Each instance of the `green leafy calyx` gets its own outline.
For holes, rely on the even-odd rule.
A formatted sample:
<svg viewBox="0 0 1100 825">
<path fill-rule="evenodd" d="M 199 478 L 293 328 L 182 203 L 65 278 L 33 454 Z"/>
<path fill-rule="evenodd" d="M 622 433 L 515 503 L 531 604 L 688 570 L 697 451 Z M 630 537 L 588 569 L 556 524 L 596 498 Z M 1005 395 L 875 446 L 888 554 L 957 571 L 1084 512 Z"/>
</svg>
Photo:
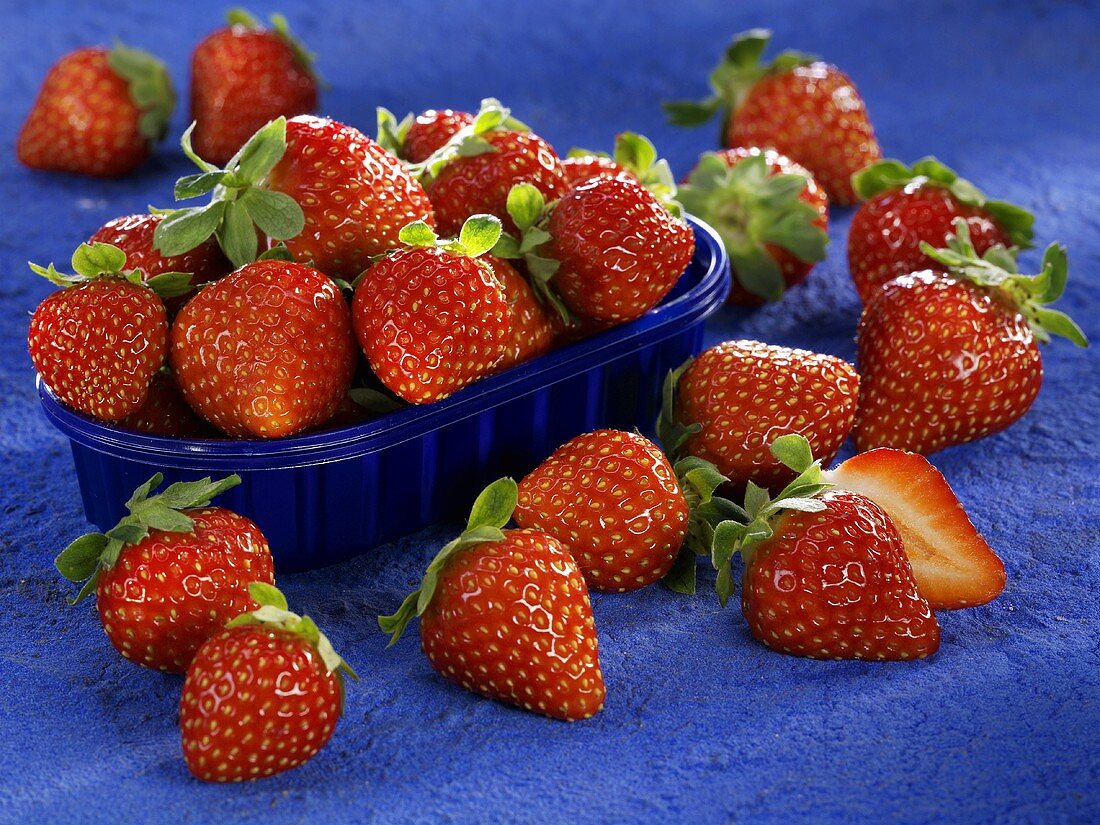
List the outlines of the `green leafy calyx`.
<svg viewBox="0 0 1100 825">
<path fill-rule="evenodd" d="M 821 219 L 818 211 L 801 197 L 811 179 L 806 173 L 772 173 L 764 153 L 752 154 L 730 166 L 719 153 L 704 153 L 677 196 L 684 209 L 708 222 L 719 233 L 730 257 L 734 276 L 747 291 L 769 300 L 777 300 L 783 296 L 784 283 L 779 265 L 767 249 L 768 244 L 784 249 L 803 262 L 815 262 L 825 259 L 828 235 L 816 222 Z"/>
<path fill-rule="evenodd" d="M 304 228 L 304 214 L 298 203 L 286 194 L 264 188 L 267 176 L 286 152 L 286 117 L 279 117 L 259 129 L 238 151 L 223 169 L 206 162 L 195 153 L 191 145 L 192 123 L 180 138 L 183 151 L 201 171 L 181 178 L 175 183 L 175 200 L 186 200 L 210 194 L 210 202 L 203 206 L 160 210 L 165 215 L 154 232 L 154 247 L 165 256 L 180 255 L 198 246 L 213 235 L 228 258 L 238 268 L 256 260 L 259 249 L 258 230 L 273 240 L 284 241 L 297 236 Z"/>
<path fill-rule="evenodd" d="M 476 258 L 492 250 L 501 236 L 502 226 L 499 218 L 486 214 L 477 214 L 466 219 L 457 238 L 449 239 L 441 239 L 429 225 L 423 221 L 414 221 L 404 226 L 399 232 L 399 240 L 407 246 L 416 247 L 441 248 L 459 255 Z"/>
<path fill-rule="evenodd" d="M 860 199 L 865 200 L 887 191 L 934 186 L 947 189 L 958 202 L 983 210 L 1008 234 L 1012 244 L 1022 248 L 1032 247 L 1034 215 L 1021 207 L 1008 202 L 988 199 L 980 189 L 934 157 L 929 156 L 918 161 L 910 167 L 897 160 L 891 159 L 882 160 L 855 173 L 852 177 L 853 188 Z"/>
<path fill-rule="evenodd" d="M 191 273 L 167 272 L 145 281 L 141 270 L 129 270 L 125 268 L 127 257 L 122 250 L 110 244 L 96 242 L 81 244 L 74 253 L 71 260 L 72 274 L 65 274 L 58 271 L 52 263 L 45 267 L 32 263 L 28 264 L 31 270 L 57 286 L 64 288 L 76 286 L 101 278 L 119 278 L 135 285 L 148 287 L 163 299 L 184 295 L 191 291 Z"/>
<path fill-rule="evenodd" d="M 176 98 L 172 82 L 164 63 L 148 52 L 116 43 L 107 54 L 107 61 L 111 70 L 127 82 L 131 99 L 140 112 L 138 127 L 143 137 L 154 143 L 160 141 L 166 134 L 169 120 L 175 108 Z"/>
<path fill-rule="evenodd" d="M 157 494 L 151 492 L 163 482 L 163 474 L 157 473 L 136 489 L 125 505 L 129 513 L 114 527 L 105 533 L 89 533 L 78 538 L 56 557 L 55 566 L 67 580 L 85 583 L 75 599 L 70 600 L 70 604 L 76 604 L 94 591 L 102 569 L 113 567 L 124 547 L 144 540 L 151 530 L 181 533 L 192 532 L 194 525 L 193 520 L 185 513 L 187 509 L 207 506 L 215 496 L 240 484 L 240 477 L 235 475 L 213 482 L 209 477 L 193 482 L 176 482 Z"/>
<path fill-rule="evenodd" d="M 376 140 L 384 149 L 397 157 L 404 157 L 404 147 L 408 133 L 414 121 L 414 117 L 410 112 L 399 122 L 391 111 L 383 107 L 377 107 L 377 135 Z"/>
<path fill-rule="evenodd" d="M 462 549 L 478 544 L 504 540 L 503 528 L 510 521 L 518 499 L 518 486 L 512 478 L 502 478 L 492 483 L 482 491 L 474 503 L 465 529 L 460 536 L 443 547 L 428 566 L 423 579 L 418 589 L 409 594 L 394 615 L 378 617 L 380 629 L 391 635 L 390 646 L 398 640 L 413 617 L 422 615 L 434 596 L 441 571 L 449 560 Z"/>
<path fill-rule="evenodd" d="M 1063 295 L 1068 277 L 1068 260 L 1065 247 L 1053 242 L 1044 252 L 1040 274 L 1034 275 L 1019 274 L 1015 252 L 997 244 L 980 257 L 973 245 L 965 218 L 956 218 L 954 234 L 948 237 L 946 248 L 938 249 L 925 242 L 920 245 L 924 254 L 946 267 L 951 275 L 997 292 L 1020 312 L 1028 322 L 1037 339 L 1045 343 L 1050 341 L 1052 335 L 1062 336 L 1082 348 L 1089 344 L 1081 328 L 1067 315 L 1048 306 Z"/>
<path fill-rule="evenodd" d="M 424 183 L 438 175 L 447 164 L 461 157 L 469 157 L 496 151 L 492 144 L 482 136 L 493 131 L 530 131 L 529 126 L 511 117 L 511 111 L 494 98 L 482 99 L 479 109 L 472 122 L 459 130 L 441 147 L 421 163 L 409 165 L 410 172 Z"/>
</svg>

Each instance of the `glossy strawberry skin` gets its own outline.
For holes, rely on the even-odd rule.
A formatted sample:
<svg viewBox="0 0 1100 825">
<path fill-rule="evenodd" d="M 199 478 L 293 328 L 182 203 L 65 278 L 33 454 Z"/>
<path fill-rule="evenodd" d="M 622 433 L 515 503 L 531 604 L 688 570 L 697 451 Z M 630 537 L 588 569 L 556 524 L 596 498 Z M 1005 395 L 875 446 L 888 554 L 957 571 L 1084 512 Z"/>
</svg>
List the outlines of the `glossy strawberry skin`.
<svg viewBox="0 0 1100 825">
<path fill-rule="evenodd" d="M 199 650 L 187 672 L 178 708 L 183 752 L 190 773 L 205 781 L 232 782 L 256 779 L 289 770 L 308 761 L 329 741 L 341 714 L 342 692 L 338 676 L 328 671 L 315 648 L 296 634 L 277 628 L 249 625 L 227 629 L 209 639 Z"/>
<path fill-rule="evenodd" d="M 287 151 L 269 175 L 267 188 L 287 194 L 299 203 L 305 215 L 305 230 L 285 243 L 296 260 L 308 262 L 328 275 L 351 281 L 371 265 L 371 258 L 399 245 L 398 234 L 402 226 L 421 219 L 433 227 L 436 219 L 426 193 L 398 159 L 353 127 L 317 117 L 299 116 L 287 122 Z"/>
<path fill-rule="evenodd" d="M 735 111 L 727 129 L 726 144 L 731 147 L 744 146 L 771 147 L 809 169 L 827 193 L 831 203 L 845 205 L 858 202 L 850 181 L 852 174 L 881 158 L 881 152 L 863 102 L 849 77 L 834 66 L 819 62 L 763 77 L 754 84 Z"/>
<path fill-rule="evenodd" d="M 567 181 L 570 187 L 576 186 L 594 177 L 607 177 L 611 178 L 620 176 L 635 177 L 631 172 L 610 158 L 596 155 L 568 157 L 561 160 L 561 165 Z"/>
<path fill-rule="evenodd" d="M 162 371 L 153 378 L 145 401 L 140 408 L 117 422 L 119 427 L 153 435 L 178 438 L 218 438 L 219 433 L 191 409 L 182 394 L 173 375 Z"/>
<path fill-rule="evenodd" d="M 548 254 L 561 263 L 551 282 L 571 312 L 598 321 L 625 322 L 641 316 L 669 293 L 684 272 L 694 252 L 694 236 L 687 223 L 670 215 L 651 193 L 637 182 L 620 177 L 590 179 L 565 195 L 550 214 Z"/>
<path fill-rule="evenodd" d="M 689 509 L 671 464 L 656 445 L 640 435 L 612 430 L 599 430 L 577 437 L 564 444 L 520 483 L 515 519 L 520 526 L 540 530 L 556 537 L 572 554 L 593 589 L 617 592 L 635 590 L 660 580 L 671 568 L 688 530 Z"/>
<path fill-rule="evenodd" d="M 131 99 L 128 82 L 113 71 L 108 64 L 108 50 L 101 48 L 82 48 L 65 55 L 50 70 L 18 137 L 17 154 L 23 164 L 34 169 L 77 173 L 99 177 L 123 176 L 140 165 L 150 156 L 151 144 L 139 131 L 140 111 Z"/>
<path fill-rule="evenodd" d="M 97 608 L 105 633 L 121 655 L 147 668 L 183 673 L 201 645 L 231 619 L 256 607 L 247 590 L 251 581 L 274 583 L 273 559 L 266 540 L 259 528 L 247 518 L 222 508 L 212 507 L 184 511 L 195 523 L 191 533 L 166 532 L 153 529 L 141 542 L 125 546 L 113 567 L 102 570 L 96 589 Z"/>
<path fill-rule="evenodd" d="M 858 451 L 890 446 L 926 455 L 1000 431 L 1023 416 L 1034 401 L 1042 384 L 1042 361 L 1034 335 L 1024 317 L 990 292 L 939 273 L 927 271 L 901 277 L 889 282 L 864 309 L 858 332 L 858 360 L 862 381 L 854 437 Z"/>
<path fill-rule="evenodd" d="M 492 131 L 479 136 L 493 146 L 493 151 L 449 161 L 427 187 L 442 236 L 456 236 L 467 217 L 476 214 L 491 214 L 501 219 L 506 232 L 516 233 L 516 227 L 506 209 L 507 196 L 512 187 L 520 183 L 530 183 L 541 192 L 548 203 L 564 194 L 568 187 L 558 156 L 550 145 L 534 134 L 510 131 Z"/>
<path fill-rule="evenodd" d="M 183 272 L 191 274 L 191 284 L 196 287 L 218 279 L 229 273 L 233 268 L 213 238 L 209 238 L 190 251 L 176 256 L 165 256 L 153 247 L 153 235 L 163 216 L 154 214 L 134 214 L 117 218 L 107 223 L 92 235 L 88 243 L 106 243 L 118 247 L 126 254 L 126 270 L 140 270 L 145 281 L 167 272 Z M 171 318 L 192 295 L 188 294 L 164 302 Z"/>
<path fill-rule="evenodd" d="M 357 359 L 347 303 L 336 286 L 327 276 L 305 265 L 268 259 L 250 264 L 204 289 L 184 307 L 173 323 L 171 360 L 180 388 L 191 407 L 226 434 L 240 437 L 269 438 L 296 434 L 329 420 L 347 394 Z"/>
<path fill-rule="evenodd" d="M 436 247 L 415 247 L 399 250 L 376 262 L 364 275 L 355 292 L 352 309 L 354 329 L 359 342 L 375 374 L 389 390 L 410 403 L 421 404 L 440 400 L 492 371 L 502 361 L 511 338 L 511 310 L 502 287 L 486 262 Z"/>
<path fill-rule="evenodd" d="M 996 244 L 1012 246 L 1010 236 L 983 210 L 960 202 L 944 187 L 918 184 L 878 194 L 862 204 L 853 217 L 848 237 L 848 257 L 851 276 L 862 301 L 868 303 L 885 284 L 896 277 L 939 266 L 920 250 L 921 241 L 926 242 L 937 248 L 945 248 L 948 237 L 955 233 L 953 222 L 959 218 L 965 219 L 976 251 L 980 255 Z"/>
<path fill-rule="evenodd" d="M 536 530 L 504 530 L 504 540 L 465 547 L 449 559 L 441 571 L 435 593 L 420 619 L 421 644 L 434 670 L 472 692 L 562 720 L 579 720 L 591 717 L 603 707 L 605 692 L 594 622 L 585 581 L 575 561 L 556 539 Z"/>
<path fill-rule="evenodd" d="M 504 357 L 496 368 L 498 372 L 549 352 L 557 344 L 564 331 L 564 324 L 556 312 L 539 302 L 526 278 L 522 275 L 507 261 L 487 255 L 484 259 L 489 265 L 503 288 L 510 311 L 510 334 Z"/>
<path fill-rule="evenodd" d="M 237 25 L 216 31 L 200 42 L 193 52 L 191 66 L 191 118 L 196 124 L 192 139 L 196 152 L 207 161 L 219 166 L 224 166 L 254 132 L 279 115 L 291 117 L 313 111 L 317 107 L 318 93 L 316 81 L 296 57 L 290 46 L 274 32 L 251 29 Z"/>
<path fill-rule="evenodd" d="M 901 660 L 927 657 L 939 649 L 940 629 L 930 607 L 918 591 L 898 533 L 885 512 L 866 496 L 832 489 L 820 496 L 827 509 L 816 513 L 788 511 L 775 524 L 773 537 L 756 547 L 743 575 L 742 610 L 756 639 L 774 650 L 804 657 L 827 659 Z"/>
<path fill-rule="evenodd" d="M 444 145 L 461 129 L 473 123 L 474 115 L 467 112 L 445 109 L 443 110 L 428 110 L 417 116 L 409 127 L 402 149 L 403 158 L 412 163 L 421 163 Z"/>
<path fill-rule="evenodd" d="M 712 462 L 730 480 L 735 491 L 743 488 L 749 480 L 776 493 L 795 476 L 770 451 L 769 446 L 777 436 L 794 432 L 808 438 L 814 455 L 826 463 L 834 458 L 851 430 L 855 416 L 860 378 L 849 363 L 832 356 L 751 341 L 732 341 L 718 344 L 697 357 L 679 380 L 676 415 L 684 426 L 698 424 L 702 429 L 687 442 L 688 453 Z"/>
<path fill-rule="evenodd" d="M 99 278 L 81 285 L 58 290 L 42 301 L 32 317 L 28 335 L 28 346 L 33 363 L 40 376 L 61 401 L 79 412 L 107 421 L 121 420 L 144 404 L 152 379 L 164 363 L 168 347 L 168 325 L 164 305 L 152 290 L 117 278 Z"/>
</svg>

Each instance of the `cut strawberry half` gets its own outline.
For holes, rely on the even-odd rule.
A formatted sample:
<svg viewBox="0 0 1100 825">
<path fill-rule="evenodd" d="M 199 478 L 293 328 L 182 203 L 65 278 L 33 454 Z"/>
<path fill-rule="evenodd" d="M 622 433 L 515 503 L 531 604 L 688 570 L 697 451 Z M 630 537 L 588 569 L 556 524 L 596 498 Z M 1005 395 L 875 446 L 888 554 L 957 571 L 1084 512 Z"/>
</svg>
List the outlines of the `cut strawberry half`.
<svg viewBox="0 0 1100 825">
<path fill-rule="evenodd" d="M 841 488 L 867 496 L 887 512 L 901 536 L 919 591 L 934 610 L 953 609 L 984 604 L 996 598 L 1004 589 L 1006 578 L 1002 561 L 977 531 L 943 475 L 920 454 L 880 447 L 850 458 L 826 474 L 827 480 Z"/>
</svg>

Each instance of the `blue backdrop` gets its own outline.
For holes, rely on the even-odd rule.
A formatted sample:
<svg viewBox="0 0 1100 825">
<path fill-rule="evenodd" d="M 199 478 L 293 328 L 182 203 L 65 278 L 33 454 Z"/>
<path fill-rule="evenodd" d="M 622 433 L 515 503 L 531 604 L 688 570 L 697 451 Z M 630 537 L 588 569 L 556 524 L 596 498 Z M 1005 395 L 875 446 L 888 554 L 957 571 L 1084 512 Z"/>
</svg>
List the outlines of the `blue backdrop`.
<svg viewBox="0 0 1100 825">
<path fill-rule="evenodd" d="M 66 443 L 40 416 L 25 341 L 28 313 L 49 288 L 25 269 L 26 260 L 65 262 L 74 246 L 110 217 L 169 202 L 171 181 L 189 167 L 171 144 L 133 178 L 103 182 L 30 173 L 14 163 L 14 138 L 46 68 L 67 49 L 116 37 L 161 54 L 185 90 L 189 49 L 220 20 L 223 2 L 85 4 L 4 0 L 0 8 L 0 268 L 0 473 L 0 754 L 0 820 L 211 821 L 215 819 L 570 822 L 620 819 L 694 822 L 891 819 L 899 820 L 1095 821 L 1100 818 L 1098 605 L 1096 423 L 1100 392 L 1095 355 L 1058 342 L 1045 350 L 1046 384 L 1030 416 L 1010 431 L 935 458 L 1007 565 L 1008 589 L 992 606 L 941 616 L 944 646 L 930 661 L 904 664 L 821 663 L 776 655 L 753 643 L 736 606 L 723 611 L 707 593 L 686 600 L 662 589 L 593 598 L 608 689 L 607 709 L 590 723 L 566 725 L 494 704 L 447 685 L 430 670 L 413 633 L 388 652 L 373 617 L 393 609 L 454 525 L 428 531 L 340 567 L 280 578 L 291 603 L 314 616 L 364 679 L 349 690 L 347 712 L 327 750 L 301 770 L 245 786 L 210 786 L 191 779 L 180 756 L 175 711 L 181 679 L 136 668 L 112 653 L 89 605 L 69 609 L 51 558 L 66 541 L 86 529 Z M 780 45 L 824 54 L 850 72 L 865 97 L 886 153 L 909 161 L 932 152 L 987 190 L 1035 210 L 1040 243 L 1060 238 L 1070 249 L 1071 281 L 1065 305 L 1094 341 L 1100 339 L 1100 151 L 1100 8 L 1089 2 L 744 2 L 392 3 L 288 0 L 281 5 L 331 81 L 324 111 L 371 132 L 378 103 L 398 112 L 436 106 L 474 107 L 481 96 L 499 96 L 557 147 L 607 147 L 618 129 L 648 133 L 682 174 L 713 138 L 713 130 L 676 131 L 664 125 L 658 101 L 704 94 L 704 77 L 732 32 L 771 25 Z M 847 211 L 833 210 L 830 259 L 780 305 L 752 313 L 724 309 L 709 323 L 708 342 L 748 336 L 852 357 L 859 306 L 846 272 Z"/>
</svg>

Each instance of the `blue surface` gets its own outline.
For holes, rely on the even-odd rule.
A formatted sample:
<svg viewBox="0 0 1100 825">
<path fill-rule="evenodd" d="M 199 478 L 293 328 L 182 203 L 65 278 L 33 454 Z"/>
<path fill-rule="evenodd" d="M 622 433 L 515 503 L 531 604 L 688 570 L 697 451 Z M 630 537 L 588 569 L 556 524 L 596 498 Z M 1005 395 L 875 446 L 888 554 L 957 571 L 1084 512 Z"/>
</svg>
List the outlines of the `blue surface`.
<svg viewBox="0 0 1100 825">
<path fill-rule="evenodd" d="M 279 579 L 293 604 L 314 616 L 365 679 L 349 691 L 347 713 L 328 749 L 303 769 L 244 787 L 205 786 L 189 778 L 179 753 L 176 710 L 180 679 L 141 670 L 113 655 L 88 606 L 69 609 L 50 559 L 62 544 L 85 528 L 67 446 L 41 416 L 24 347 L 27 313 L 47 291 L 23 267 L 26 259 L 65 261 L 73 246 L 110 217 L 167 201 L 170 181 L 188 166 L 169 146 L 135 178 L 103 183 L 31 174 L 13 164 L 14 134 L 49 63 L 66 49 L 114 35 L 159 51 L 182 80 L 190 47 L 211 28 L 222 3 L 189 2 L 187 12 L 148 2 L 114 2 L 100 11 L 5 0 L 0 19 L 0 195 L 5 200 L 0 297 L 0 446 L 0 615 L 0 749 L 0 820 L 267 821 L 750 821 L 836 820 L 1080 822 L 1100 820 L 1100 658 L 1096 411 L 1100 401 L 1096 356 L 1060 343 L 1045 349 L 1046 383 L 1030 416 L 1006 433 L 935 458 L 1007 564 L 1008 588 L 992 606 L 942 616 L 944 646 L 929 662 L 886 665 L 812 662 L 773 654 L 752 642 L 737 608 L 722 611 L 707 594 L 685 600 L 660 589 L 593 599 L 608 690 L 607 710 L 588 723 L 565 725 L 499 706 L 447 685 L 430 670 L 412 634 L 388 652 L 373 617 L 394 607 L 452 527 L 431 530 L 336 568 Z M 338 118 L 370 128 L 376 103 L 400 112 L 435 105 L 473 106 L 482 95 L 498 95 L 559 148 L 608 145 L 615 131 L 630 127 L 651 135 L 682 173 L 712 131 L 674 132 L 663 125 L 657 100 L 701 94 L 704 76 L 729 34 L 756 24 L 773 26 L 780 44 L 826 54 L 855 76 L 887 152 L 909 160 L 932 152 L 996 195 L 1034 208 L 1040 241 L 1060 239 L 1070 246 L 1071 282 L 1064 306 L 1100 341 L 1100 156 L 1095 130 L 1100 126 L 1100 9 L 1092 3 L 804 2 L 728 2 L 519 4 L 355 3 L 295 2 L 281 4 L 333 83 L 324 108 Z M 753 336 L 853 357 L 858 303 L 847 279 L 844 249 L 848 213 L 836 211 L 830 259 L 781 305 L 752 314 L 724 309 L 709 326 L 708 341 Z"/>
</svg>

